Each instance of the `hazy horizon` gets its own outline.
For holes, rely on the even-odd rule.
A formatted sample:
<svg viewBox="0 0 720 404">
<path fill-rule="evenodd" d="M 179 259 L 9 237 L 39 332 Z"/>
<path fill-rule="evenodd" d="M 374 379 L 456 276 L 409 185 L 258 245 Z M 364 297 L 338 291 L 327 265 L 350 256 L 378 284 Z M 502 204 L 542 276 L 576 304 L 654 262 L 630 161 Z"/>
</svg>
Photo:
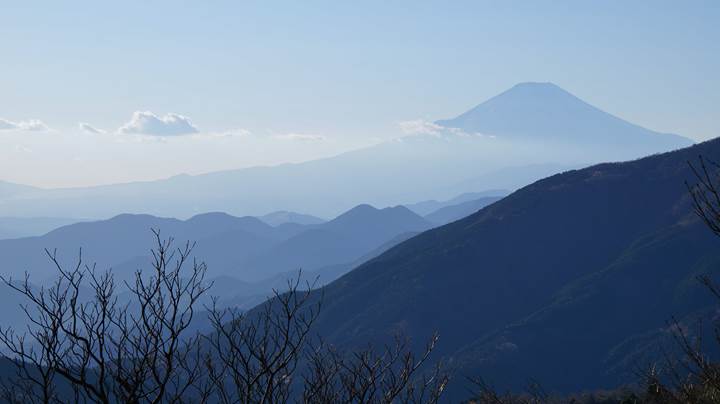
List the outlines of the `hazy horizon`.
<svg viewBox="0 0 720 404">
<path fill-rule="evenodd" d="M 126 2 L 116 5 L 89 2 L 4 5 L 0 47 L 4 60 L 0 82 L 0 180 L 51 188 L 132 182 L 240 168 L 305 161 L 331 156 L 423 130 L 428 123 L 454 117 L 520 82 L 552 82 L 604 111 L 654 131 L 679 134 L 700 142 L 720 135 L 717 117 L 720 93 L 718 38 L 720 5 L 709 0 L 678 4 L 649 2 L 586 4 L 571 2 L 460 2 L 442 6 L 411 3 L 339 5 L 331 2 L 311 9 L 290 2 L 272 8 L 250 3 L 193 4 Z"/>
<path fill-rule="evenodd" d="M 134 112 L 132 120 L 114 132 L 109 132 L 92 127 L 85 123 L 80 123 L 76 140 L 84 140 L 91 144 L 99 140 L 114 143 L 115 152 L 131 158 L 153 158 L 157 167 L 158 157 L 162 162 L 165 173 L 154 176 L 124 177 L 114 181 L 64 184 L 50 186 L 0 179 L 3 181 L 45 189 L 68 189 L 158 181 L 188 175 L 194 176 L 250 168 L 278 167 L 288 164 L 302 163 L 342 156 L 349 152 L 360 151 L 370 147 L 407 139 L 445 137 L 449 140 L 456 136 L 478 135 L 493 143 L 496 136 L 494 132 L 482 133 L 437 125 L 443 120 L 429 121 L 422 119 L 398 122 L 397 135 L 385 139 L 371 138 L 365 143 L 340 145 L 332 139 L 320 136 L 292 134 L 265 136 L 242 130 L 223 133 L 202 133 L 188 118 L 181 116 L 158 117 L 148 111 Z M 245 147 L 254 148 L 257 153 L 250 155 L 243 164 L 237 165 L 216 160 L 206 168 L 193 169 L 187 160 L 177 158 L 179 153 L 197 153 L 197 146 L 209 148 L 220 153 L 233 153 L 232 142 L 243 142 Z M 564 92 L 563 88 L 551 82 L 522 82 L 462 112 L 471 114 L 476 108 L 521 88 L 531 86 Z M 17 126 L 3 129 L 10 135 L 29 136 L 24 132 L 36 132 L 29 135 L 56 134 L 54 130 L 47 127 L 22 127 L 29 122 L 13 122 L 6 120 L 0 124 Z M 566 151 L 574 160 L 572 164 L 599 162 L 603 160 L 602 153 L 593 158 L 591 150 Z M 511 149 L 525 149 L 531 155 L 545 148 L 541 144 L 549 139 L 537 138 L 538 144 L 531 143 L 502 146 Z M 308 153 L 301 156 L 286 156 L 287 151 Z M 557 161 L 552 152 L 544 155 L 548 161 Z M 15 148 L 16 152 L 32 153 L 32 149 Z M 135 145 L 154 150 L 148 151 L 132 149 Z M 83 159 L 76 157 L 70 161 L 80 163 Z M 265 156 L 266 148 L 271 148 L 271 155 Z M 529 158 L 528 163 L 538 164 L 533 158 Z M 43 142 L 42 138 L 32 140 Z M 30 123 L 40 125 L 39 121 Z M 452 117 L 463 115 L 458 113 Z M 158 151 L 164 154 L 158 156 Z"/>
</svg>

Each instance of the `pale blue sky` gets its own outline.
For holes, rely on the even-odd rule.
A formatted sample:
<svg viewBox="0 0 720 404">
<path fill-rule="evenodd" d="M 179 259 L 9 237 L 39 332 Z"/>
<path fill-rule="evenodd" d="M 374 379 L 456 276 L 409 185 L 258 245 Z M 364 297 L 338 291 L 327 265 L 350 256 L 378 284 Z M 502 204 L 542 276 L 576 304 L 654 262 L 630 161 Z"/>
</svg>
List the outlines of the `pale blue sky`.
<svg viewBox="0 0 720 404">
<path fill-rule="evenodd" d="M 18 124 L 37 118 L 53 130 L 49 134 L 20 133 L 0 135 L 0 180 L 11 180 L 49 186 L 78 185 L 165 176 L 174 172 L 195 172 L 317 157 L 398 135 L 398 122 L 419 119 L 433 120 L 452 117 L 521 81 L 551 81 L 604 110 L 654 130 L 678 133 L 699 141 L 720 135 L 720 1 L 644 1 L 348 2 L 128 1 L 116 2 L 0 1 L 0 118 Z M 129 141 L 119 149 L 115 140 L 104 142 L 78 133 L 79 121 L 113 134 L 137 111 L 183 114 L 202 133 L 247 132 L 286 141 L 301 139 L 302 147 L 258 145 L 250 155 L 242 147 L 223 157 L 200 157 L 192 165 L 168 165 L 164 170 L 139 167 L 146 141 Z M 50 175 L 46 171 L 70 159 L 87 160 L 91 157 L 111 162 L 92 175 L 80 164 L 76 170 L 66 167 Z M 188 150 L 204 150 L 208 154 L 232 149 L 229 144 L 205 145 L 218 137 L 183 142 Z M 257 150 L 269 150 L 263 160 Z M 137 170 L 124 175 L 130 164 Z"/>
</svg>

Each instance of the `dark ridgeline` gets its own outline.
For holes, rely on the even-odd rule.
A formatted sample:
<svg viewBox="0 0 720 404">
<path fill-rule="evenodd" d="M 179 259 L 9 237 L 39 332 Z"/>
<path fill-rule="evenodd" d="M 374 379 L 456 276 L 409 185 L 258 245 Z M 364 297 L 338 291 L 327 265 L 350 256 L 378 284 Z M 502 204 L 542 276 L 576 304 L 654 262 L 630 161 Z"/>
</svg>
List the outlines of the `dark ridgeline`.
<svg viewBox="0 0 720 404">
<path fill-rule="evenodd" d="M 602 164 L 549 177 L 528 186 L 462 220 L 425 232 L 395 247 L 323 288 L 324 308 L 317 322 L 317 332 L 331 342 L 344 347 L 357 347 L 372 342 L 380 345 L 398 331 L 412 336 L 419 345 L 435 331 L 441 336 L 437 350 L 462 375 L 487 377 L 505 387 L 522 387 L 530 377 L 540 379 L 548 390 L 573 391 L 602 388 L 637 380 L 634 373 L 642 363 L 658 358 L 659 346 L 671 337 L 666 324 L 674 315 L 685 322 L 713 307 L 713 299 L 695 280 L 696 275 L 716 273 L 720 263 L 717 241 L 693 213 L 685 181 L 695 179 L 687 164 L 699 155 L 720 160 L 720 139 L 687 148 L 626 163 Z M 454 390 L 451 384 L 451 396 L 467 394 L 463 387 Z"/>
</svg>

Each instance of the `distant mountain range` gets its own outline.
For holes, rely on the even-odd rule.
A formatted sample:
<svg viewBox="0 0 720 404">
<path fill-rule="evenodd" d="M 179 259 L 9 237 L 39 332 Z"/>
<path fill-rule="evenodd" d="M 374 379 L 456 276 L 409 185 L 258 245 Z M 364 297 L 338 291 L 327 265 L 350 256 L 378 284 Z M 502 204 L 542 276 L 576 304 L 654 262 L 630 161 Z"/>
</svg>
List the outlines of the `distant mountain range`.
<svg viewBox="0 0 720 404">
<path fill-rule="evenodd" d="M 43 251 L 56 249 L 63 262 L 69 265 L 74 264 L 81 247 L 86 264 L 97 262 L 101 270 L 111 268 L 119 280 L 129 279 L 137 268 L 148 268 L 150 260 L 148 253 L 152 245 L 151 228 L 160 230 L 163 237 L 175 237 L 176 243 L 196 240 L 195 257 L 209 265 L 208 281 L 213 282 L 212 295 L 220 298 L 220 304 L 248 309 L 267 299 L 273 291 L 287 288 L 287 281 L 300 276 L 303 284 L 324 285 L 397 244 L 433 226 L 437 221 L 429 221 L 402 206 L 380 209 L 367 205 L 360 205 L 328 222 L 292 212 L 280 212 L 263 218 L 236 217 L 223 213 L 208 213 L 195 216 L 185 221 L 144 215 L 120 215 L 109 220 L 61 225 L 61 219 L 0 219 L 0 224 L 32 225 L 15 229 L 25 231 L 38 230 L 44 225 L 59 224 L 58 228 L 40 236 L 0 240 L 0 274 L 21 279 L 24 271 L 28 271 L 34 285 L 46 285 L 55 273 Z M 18 305 L 23 302 L 18 294 L 0 284 L 0 306 L 7 307 L 1 325 L 24 329 L 25 319 Z M 428 216 L 433 217 L 456 206 L 443 203 L 440 212 L 431 212 Z M 453 201 L 463 201 L 476 194 L 464 194 Z M 271 221 L 273 227 L 260 219 Z"/>
<path fill-rule="evenodd" d="M 325 222 L 325 220 L 314 216 L 286 211 L 277 211 L 261 216 L 259 219 L 272 226 L 278 226 L 287 223 L 292 223 L 304 225 L 319 224 Z"/>
<path fill-rule="evenodd" d="M 679 136 L 652 132 L 598 110 L 552 84 L 526 83 L 515 87 L 456 118 L 437 122 L 433 133 L 407 137 L 331 158 L 304 163 L 171 178 L 167 180 L 77 189 L 47 190 L 0 182 L 0 208 L 4 216 L 104 217 L 119 212 L 144 212 L 62 226 L 42 236 L 0 240 L 0 273 L 18 278 L 26 270 L 39 286 L 56 274 L 41 250 L 57 248 L 62 263 L 73 264 L 81 247 L 86 262 L 112 269 L 120 280 L 129 278 L 138 267 L 148 267 L 152 227 L 179 241 L 197 240 L 195 255 L 209 264 L 209 276 L 224 304 L 250 308 L 303 269 L 303 280 L 319 279 L 325 302 L 314 332 L 342 349 L 388 342 L 398 331 L 410 336 L 418 349 L 435 330 L 441 335 L 437 353 L 458 375 L 484 376 L 502 387 L 517 388 L 533 377 L 552 392 L 613 387 L 628 380 L 638 366 L 656 358 L 669 334 L 666 321 L 674 316 L 687 323 L 714 310 L 711 297 L 694 281 L 698 275 L 720 273 L 720 252 L 717 241 L 692 212 L 684 181 L 693 178 L 686 162 L 702 155 L 720 161 L 720 139 L 661 154 L 693 143 Z M 502 190 L 451 196 L 470 189 L 513 189 L 548 175 L 506 196 Z M 593 161 L 632 159 L 648 153 L 652 156 L 623 163 L 608 163 L 575 169 Z M 1 292 L 0 304 L 15 306 L 18 300 Z M 465 391 L 451 390 L 449 398 L 465 398 Z M 6 316 L 9 322 L 23 321 L 17 316 Z M 296 214 L 282 209 L 308 212 L 313 215 Z"/>
<path fill-rule="evenodd" d="M 374 343 L 382 344 L 399 332 L 411 336 L 418 349 L 435 330 L 441 335 L 438 351 L 460 380 L 465 376 L 484 377 L 500 388 L 522 388 L 529 379 L 536 379 L 549 391 L 575 391 L 611 387 L 636 379 L 637 367 L 661 359 L 662 343 L 670 339 L 667 321 L 674 316 L 687 322 L 703 313 L 715 313 L 713 297 L 695 280 L 699 274 L 720 275 L 720 241 L 695 217 L 684 182 L 694 178 L 686 163 L 700 155 L 720 161 L 720 138 L 677 151 L 623 163 L 607 163 L 555 175 L 532 184 L 466 218 L 422 233 L 392 248 L 323 288 L 323 309 L 315 330 L 327 341 L 345 349 Z M 450 398 L 467 398 L 461 383 L 448 393 Z"/>
<path fill-rule="evenodd" d="M 11 183 L 10 182 L 0 181 L 0 198 L 6 198 L 14 196 L 20 194 L 33 192 L 39 190 L 33 187 Z"/>
<path fill-rule="evenodd" d="M 138 213 L 185 218 L 207 211 L 223 211 L 235 215 L 262 215 L 279 210 L 303 212 L 320 217 L 333 217 L 360 203 L 369 203 L 375 206 L 392 206 L 412 201 L 448 198 L 471 189 L 514 189 L 556 172 L 597 162 L 631 159 L 686 146 L 693 142 L 680 136 L 657 133 L 629 123 L 596 109 L 552 84 L 527 83 L 518 85 L 454 119 L 440 121 L 423 133 L 392 140 L 378 145 L 328 158 L 303 163 L 225 171 L 195 176 L 181 175 L 164 180 L 71 189 L 41 189 L 4 184 L 0 184 L 0 210 L 3 216 L 22 217 L 74 217 L 105 218 L 122 213 Z"/>
<path fill-rule="evenodd" d="M 637 153 L 650 154 L 662 150 L 671 150 L 691 143 L 688 139 L 678 135 L 655 132 L 630 123 L 596 108 L 552 83 L 531 83 L 519 84 L 454 118 L 435 122 L 443 127 L 460 129 L 467 133 L 476 133 L 496 135 L 509 139 L 559 143 L 573 145 L 606 147 L 619 146 L 630 149 Z"/>
<path fill-rule="evenodd" d="M 503 198 L 496 195 L 462 202 L 456 205 L 445 206 L 423 217 L 431 223 L 438 225 L 443 225 L 463 218 L 470 215 L 491 204 Z"/>
<path fill-rule="evenodd" d="M 255 217 L 236 217 L 223 213 L 206 213 L 182 220 L 144 215 L 123 214 L 108 220 L 77 223 L 61 227 L 42 236 L 0 240 L 1 273 L 18 277 L 27 270 L 36 282 L 42 282 L 54 272 L 43 252 L 43 248 L 56 249 L 62 260 L 69 264 L 73 263 L 81 247 L 86 263 L 97 262 L 101 268 L 113 267 L 116 275 L 122 278 L 131 276 L 137 267 L 147 266 L 149 250 L 153 245 L 151 229 L 158 229 L 164 237 L 172 237 L 178 242 L 197 241 L 195 255 L 208 263 L 210 276 L 230 276 L 242 281 L 258 281 L 301 268 L 309 272 L 333 265 L 351 263 L 400 235 L 410 232 L 418 232 L 431 228 L 432 224 L 403 206 L 379 209 L 368 205 L 360 205 L 330 221 L 318 224 L 285 223 L 271 226 Z"/>
<path fill-rule="evenodd" d="M 441 202 L 433 200 L 407 205 L 417 214 L 425 217 L 431 223 L 435 225 L 444 224 L 468 215 L 482 207 L 500 198 L 500 195 L 507 195 L 507 191 L 497 190 L 495 191 L 465 193 L 449 200 Z M 0 240 L 7 239 L 40 236 L 60 227 L 89 220 L 61 218 L 48 218 L 0 217 Z M 257 218 L 272 227 L 282 226 L 285 230 L 304 225 L 315 225 L 325 223 L 326 220 L 310 215 L 287 211 L 278 211 Z M 495 196 L 483 197 L 485 195 L 499 195 Z M 197 215 L 202 218 L 205 215 Z"/>
<path fill-rule="evenodd" d="M 305 230 L 294 236 L 284 240 L 261 253 L 254 255 L 243 264 L 245 268 L 245 276 L 255 279 L 267 278 L 269 274 L 297 269 L 311 270 L 321 268 L 336 264 L 343 264 L 353 261 L 399 235 L 408 232 L 419 232 L 431 228 L 432 224 L 403 206 L 379 210 L 369 205 L 360 205 L 330 221 L 319 225 L 306 226 Z"/>
<path fill-rule="evenodd" d="M 430 200 L 409 204 L 405 204 L 406 207 L 421 216 L 426 216 L 435 212 L 441 209 L 488 197 L 502 197 L 508 195 L 510 192 L 506 190 L 486 190 L 488 191 L 476 192 L 467 192 L 445 201 Z"/>
</svg>

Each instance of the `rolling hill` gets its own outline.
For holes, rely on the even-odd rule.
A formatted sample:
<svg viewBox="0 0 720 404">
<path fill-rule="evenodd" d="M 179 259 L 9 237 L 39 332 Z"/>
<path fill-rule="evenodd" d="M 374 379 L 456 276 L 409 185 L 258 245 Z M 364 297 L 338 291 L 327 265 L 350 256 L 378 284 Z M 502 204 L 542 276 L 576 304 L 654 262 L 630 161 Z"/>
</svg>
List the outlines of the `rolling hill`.
<svg viewBox="0 0 720 404">
<path fill-rule="evenodd" d="M 412 337 L 418 348 L 435 330 L 441 335 L 438 352 L 459 375 L 481 376 L 503 387 L 521 387 L 531 378 L 539 379 L 548 390 L 569 391 L 610 387 L 627 382 L 629 373 L 648 360 L 657 358 L 656 339 L 647 336 L 666 334 L 667 321 L 673 316 L 683 318 L 707 309 L 714 301 L 694 279 L 701 273 L 719 274 L 720 244 L 693 214 L 684 181 L 694 178 L 686 163 L 700 155 L 720 160 L 720 138 L 691 147 L 630 162 L 602 164 L 558 174 L 532 184 L 466 218 L 423 233 L 370 260 L 322 289 L 324 310 L 317 324 L 319 335 L 342 348 L 385 342 L 399 331 Z M 463 388 L 455 392 L 463 399 Z"/>
<path fill-rule="evenodd" d="M 328 222 L 318 225 L 306 226 L 306 230 L 248 259 L 242 266 L 246 268 L 245 276 L 249 279 L 258 280 L 269 277 L 266 274 L 302 269 L 306 271 L 312 271 L 335 264 L 345 264 L 354 261 L 397 236 L 407 232 L 418 232 L 431 228 L 432 224 L 409 210 L 401 206 L 390 208 L 378 209 L 368 205 L 360 205 Z"/>
</svg>

